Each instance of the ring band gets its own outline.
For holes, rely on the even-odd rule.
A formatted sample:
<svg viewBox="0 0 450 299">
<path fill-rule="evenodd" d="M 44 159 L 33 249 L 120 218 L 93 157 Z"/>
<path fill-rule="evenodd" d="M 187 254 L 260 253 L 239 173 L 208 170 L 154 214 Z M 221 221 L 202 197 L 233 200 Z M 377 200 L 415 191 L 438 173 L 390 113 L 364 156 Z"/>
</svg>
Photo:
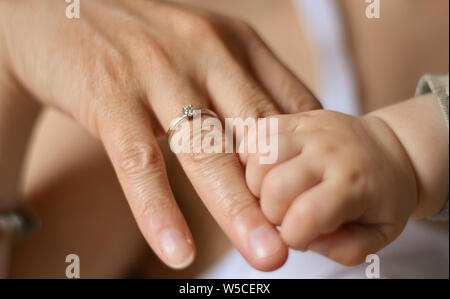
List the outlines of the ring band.
<svg viewBox="0 0 450 299">
<path fill-rule="evenodd" d="M 187 106 L 185 106 L 182 110 L 183 115 L 172 122 L 167 132 L 169 147 L 170 145 L 171 139 L 176 129 L 180 124 L 186 120 L 190 120 L 192 119 L 197 115 L 206 115 L 211 117 L 218 118 L 217 114 L 214 112 L 210 110 L 205 108 L 199 109 L 195 109 L 192 104 Z"/>
</svg>

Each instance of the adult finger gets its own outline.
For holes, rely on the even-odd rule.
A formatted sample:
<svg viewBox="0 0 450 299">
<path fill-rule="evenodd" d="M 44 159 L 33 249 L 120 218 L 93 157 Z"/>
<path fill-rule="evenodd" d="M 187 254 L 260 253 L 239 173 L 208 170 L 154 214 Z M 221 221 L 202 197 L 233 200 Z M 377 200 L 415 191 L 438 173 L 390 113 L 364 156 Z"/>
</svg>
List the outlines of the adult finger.
<svg viewBox="0 0 450 299">
<path fill-rule="evenodd" d="M 194 260 L 195 250 L 191 234 L 183 216 L 179 209 L 171 191 L 167 177 L 163 158 L 152 130 L 151 121 L 144 105 L 141 103 L 126 101 L 118 101 L 117 107 L 98 117 L 99 134 L 113 165 L 137 223 L 147 241 L 162 261 L 173 268 L 184 268 Z"/>
<path fill-rule="evenodd" d="M 256 32 L 252 28 L 244 22 L 238 20 L 237 25 L 243 35 L 242 39 L 244 40 L 242 44 L 247 47 L 249 63 L 257 79 L 266 89 L 284 113 L 295 113 L 319 109 L 321 109 L 321 104 L 307 87 L 294 75 L 292 71 L 281 62 Z"/>
<path fill-rule="evenodd" d="M 232 54 L 224 53 L 213 61 L 217 66 L 207 71 L 206 78 L 206 84 L 213 106 L 221 117 L 226 118 L 232 118 L 235 124 L 242 122 L 249 127 L 257 125 L 256 120 L 281 113 L 275 103 L 266 92 L 243 66 L 239 62 L 235 61 Z M 235 130 L 236 145 L 240 146 L 243 139 L 248 133 L 241 130 Z M 265 130 L 271 130 L 270 125 Z M 221 66 L 226 62 L 226 65 Z"/>
<path fill-rule="evenodd" d="M 200 197 L 216 220 L 233 243 L 251 265 L 260 270 L 272 270 L 282 266 L 287 256 L 287 248 L 283 243 L 278 232 L 263 215 L 257 201 L 246 186 L 243 168 L 235 154 L 217 153 L 208 154 L 204 152 L 198 154 L 190 153 L 183 153 L 178 155 L 181 164 L 187 175 Z M 173 120 L 180 115 L 182 107 L 191 104 L 195 107 L 202 108 L 208 107 L 208 102 L 196 89 L 180 79 L 172 78 L 165 81 L 173 84 L 168 88 L 162 88 L 152 94 L 158 97 L 160 101 L 149 101 L 164 128 L 168 129 Z"/>
</svg>

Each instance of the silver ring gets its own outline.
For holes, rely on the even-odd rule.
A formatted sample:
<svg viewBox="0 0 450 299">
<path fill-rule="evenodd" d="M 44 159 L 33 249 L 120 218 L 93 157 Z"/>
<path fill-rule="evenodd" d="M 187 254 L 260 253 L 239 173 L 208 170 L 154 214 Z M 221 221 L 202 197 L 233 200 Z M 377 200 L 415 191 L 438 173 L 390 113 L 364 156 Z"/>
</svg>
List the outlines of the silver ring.
<svg viewBox="0 0 450 299">
<path fill-rule="evenodd" d="M 187 120 L 188 121 L 194 118 L 195 116 L 200 115 L 200 116 L 204 115 L 216 118 L 218 118 L 217 114 L 214 112 L 208 109 L 202 108 L 204 109 L 195 109 L 192 105 L 188 105 L 184 107 L 183 107 L 182 111 L 183 115 L 172 122 L 167 132 L 169 147 L 170 145 L 171 139 L 177 127 L 183 122 Z"/>
</svg>

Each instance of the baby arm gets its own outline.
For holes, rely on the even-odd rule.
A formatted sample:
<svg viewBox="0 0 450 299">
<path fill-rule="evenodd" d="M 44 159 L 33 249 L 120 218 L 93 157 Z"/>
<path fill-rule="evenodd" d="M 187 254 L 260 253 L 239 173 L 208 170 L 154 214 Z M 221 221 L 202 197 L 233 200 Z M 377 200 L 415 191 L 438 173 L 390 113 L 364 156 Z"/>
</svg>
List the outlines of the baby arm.
<svg viewBox="0 0 450 299">
<path fill-rule="evenodd" d="M 354 265 L 363 262 L 366 256 L 383 248 L 399 236 L 410 216 L 423 217 L 432 215 L 440 210 L 448 197 L 448 129 L 432 94 L 385 108 L 362 117 L 354 117 L 335 112 L 321 110 L 291 115 L 276 116 L 279 124 L 278 140 L 279 150 L 277 163 L 267 165 L 259 164 L 259 154 L 241 155 L 246 168 L 246 178 L 249 189 L 260 199 L 261 208 L 268 219 L 275 225 L 280 225 L 282 238 L 291 248 L 302 250 L 313 250 L 343 264 Z"/>
<path fill-rule="evenodd" d="M 377 117 L 382 120 L 391 127 L 402 144 L 414 170 L 417 180 L 417 192 L 418 202 L 412 216 L 416 218 L 422 218 L 434 215 L 440 211 L 448 198 L 449 160 L 449 136 L 446 121 L 442 116 L 440 108 L 432 93 L 418 98 L 414 99 L 383 109 L 373 112 L 369 116 Z"/>
</svg>

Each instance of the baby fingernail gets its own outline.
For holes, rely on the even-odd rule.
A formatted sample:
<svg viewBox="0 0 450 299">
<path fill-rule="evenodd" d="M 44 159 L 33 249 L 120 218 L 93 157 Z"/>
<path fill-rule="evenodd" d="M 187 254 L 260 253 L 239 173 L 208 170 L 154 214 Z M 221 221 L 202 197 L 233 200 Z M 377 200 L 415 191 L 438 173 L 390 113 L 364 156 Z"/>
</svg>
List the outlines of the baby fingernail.
<svg viewBox="0 0 450 299">
<path fill-rule="evenodd" d="M 280 249 L 281 245 L 281 240 L 275 229 L 269 226 L 264 225 L 259 227 L 250 233 L 249 242 L 250 247 L 252 251 L 256 256 L 258 258 L 265 258 L 270 256 L 276 253 Z"/>
<path fill-rule="evenodd" d="M 184 235 L 179 231 L 175 229 L 170 229 L 163 232 L 160 236 L 160 245 L 163 253 L 166 258 L 166 260 L 172 268 L 181 269 L 186 267 L 191 264 L 194 258 L 194 252 L 192 247 L 190 243 Z"/>
</svg>

